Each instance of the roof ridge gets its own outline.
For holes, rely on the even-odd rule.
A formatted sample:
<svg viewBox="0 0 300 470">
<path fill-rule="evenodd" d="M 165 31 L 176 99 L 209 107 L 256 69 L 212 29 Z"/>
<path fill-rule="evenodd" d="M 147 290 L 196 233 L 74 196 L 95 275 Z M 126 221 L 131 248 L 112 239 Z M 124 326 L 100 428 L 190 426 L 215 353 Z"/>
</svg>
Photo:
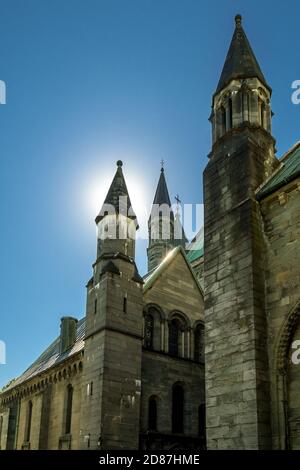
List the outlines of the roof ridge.
<svg viewBox="0 0 300 470">
<path fill-rule="evenodd" d="M 296 150 L 297 150 L 298 147 L 300 147 L 300 140 L 298 141 L 289 149 L 278 159 L 281 163 L 282 162 L 287 158 L 288 158 L 290 154 Z"/>
<path fill-rule="evenodd" d="M 17 377 L 14 380 L 7 388 L 3 387 L 3 393 L 25 382 L 30 379 L 36 375 L 41 373 L 49 369 L 55 365 L 59 362 L 59 358 L 63 358 L 65 355 L 65 359 L 77 353 L 81 348 L 74 351 L 74 347 L 84 340 L 84 332 L 80 331 L 85 322 L 86 318 L 85 316 L 78 320 L 76 332 L 76 340 L 73 346 L 69 350 L 62 354 L 59 353 L 59 336 L 55 338 L 36 360 L 32 362 L 30 366 Z M 53 363 L 53 358 L 56 358 Z"/>
<path fill-rule="evenodd" d="M 278 161 L 279 165 L 271 175 L 259 186 L 255 192 L 258 199 L 259 200 L 275 191 L 286 184 L 294 179 L 299 176 L 300 172 L 300 158 L 298 158 L 299 154 L 300 146 L 300 140 L 290 148 Z M 298 157 L 295 159 L 294 157 Z"/>
</svg>

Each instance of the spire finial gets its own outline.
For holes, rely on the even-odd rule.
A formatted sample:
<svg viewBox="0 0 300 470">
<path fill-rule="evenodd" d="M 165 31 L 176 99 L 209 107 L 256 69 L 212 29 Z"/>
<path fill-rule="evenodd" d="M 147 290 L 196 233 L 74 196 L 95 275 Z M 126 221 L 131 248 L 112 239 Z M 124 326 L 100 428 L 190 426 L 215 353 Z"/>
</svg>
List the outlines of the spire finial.
<svg viewBox="0 0 300 470">
<path fill-rule="evenodd" d="M 175 196 L 175 200 L 177 204 L 178 206 L 181 202 L 179 195 L 178 194 Z"/>
<path fill-rule="evenodd" d="M 161 172 L 164 172 L 164 166 L 165 162 L 163 158 L 161 161 Z"/>
<path fill-rule="evenodd" d="M 117 164 L 117 167 L 122 167 L 123 166 L 123 162 L 120 160 L 118 160 L 116 164 Z"/>
<path fill-rule="evenodd" d="M 238 13 L 235 17 L 235 19 L 236 27 L 240 27 L 242 23 L 242 16 L 239 14 Z"/>
<path fill-rule="evenodd" d="M 181 203 L 181 201 L 179 196 L 178 193 L 175 197 L 176 205 L 176 210 L 178 216 L 179 213 L 179 207 Z"/>
</svg>

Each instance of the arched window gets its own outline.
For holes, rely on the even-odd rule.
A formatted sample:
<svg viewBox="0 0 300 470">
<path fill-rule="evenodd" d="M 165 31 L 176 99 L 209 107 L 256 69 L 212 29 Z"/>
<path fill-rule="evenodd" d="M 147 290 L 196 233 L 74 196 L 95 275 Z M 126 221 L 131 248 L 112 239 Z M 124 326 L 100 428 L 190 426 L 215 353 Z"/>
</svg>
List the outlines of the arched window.
<svg viewBox="0 0 300 470">
<path fill-rule="evenodd" d="M 260 111 L 260 117 L 261 125 L 264 129 L 265 127 L 265 113 L 266 107 L 264 102 L 261 102 Z"/>
<path fill-rule="evenodd" d="M 70 434 L 71 430 L 72 411 L 73 397 L 73 389 L 72 385 L 69 384 L 67 388 L 66 407 L 66 411 L 65 430 L 65 434 Z"/>
<path fill-rule="evenodd" d="M 204 437 L 206 434 L 206 421 L 205 408 L 205 404 L 201 404 L 198 409 L 198 432 L 199 436 Z"/>
<path fill-rule="evenodd" d="M 244 121 L 246 121 L 250 122 L 250 95 L 248 91 L 245 91 L 243 97 L 244 95 Z"/>
<path fill-rule="evenodd" d="M 172 433 L 184 433 L 184 392 L 183 387 L 179 384 L 174 384 L 172 391 Z"/>
<path fill-rule="evenodd" d="M 179 354 L 179 349 L 180 329 L 180 324 L 178 320 L 174 319 L 170 322 L 169 327 L 169 353 L 173 355 L 178 356 Z"/>
<path fill-rule="evenodd" d="M 0 419 L 0 451 L 1 449 L 1 441 L 2 435 L 3 421 L 3 417 L 1 414 Z"/>
<path fill-rule="evenodd" d="M 152 315 L 151 314 L 147 314 L 145 317 L 145 330 L 144 335 L 145 347 L 151 349 L 153 349 L 153 344 L 154 324 L 154 319 Z"/>
<path fill-rule="evenodd" d="M 156 398 L 152 396 L 149 400 L 148 417 L 148 429 L 151 431 L 157 431 L 157 402 Z"/>
<path fill-rule="evenodd" d="M 195 330 L 194 337 L 194 357 L 195 361 L 202 362 L 204 362 L 204 325 L 202 324 L 198 324 Z"/>
<path fill-rule="evenodd" d="M 32 401 L 29 401 L 27 404 L 26 424 L 25 431 L 25 442 L 30 442 L 31 427 L 32 419 L 32 414 L 33 406 Z"/>
<path fill-rule="evenodd" d="M 220 110 L 221 122 L 221 130 L 222 136 L 226 131 L 226 111 L 224 107 L 225 106 L 221 106 Z"/>
<path fill-rule="evenodd" d="M 228 103 L 228 118 L 229 120 L 228 125 L 228 129 L 232 129 L 233 125 L 233 111 L 232 100 L 233 99 L 229 98 Z"/>
</svg>

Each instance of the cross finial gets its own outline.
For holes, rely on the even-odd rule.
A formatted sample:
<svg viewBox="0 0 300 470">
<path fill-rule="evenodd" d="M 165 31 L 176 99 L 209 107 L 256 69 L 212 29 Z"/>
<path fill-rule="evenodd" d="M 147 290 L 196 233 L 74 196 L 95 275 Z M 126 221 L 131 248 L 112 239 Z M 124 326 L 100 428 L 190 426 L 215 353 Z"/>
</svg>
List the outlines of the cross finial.
<svg viewBox="0 0 300 470">
<path fill-rule="evenodd" d="M 161 171 L 164 171 L 164 166 L 165 162 L 163 158 L 161 161 Z"/>
<path fill-rule="evenodd" d="M 176 203 L 179 204 L 181 203 L 181 201 L 178 194 L 175 196 Z"/>
<path fill-rule="evenodd" d="M 179 214 L 179 206 L 181 203 L 181 201 L 179 196 L 178 193 L 175 197 L 176 205 L 176 211 L 178 217 Z"/>
</svg>

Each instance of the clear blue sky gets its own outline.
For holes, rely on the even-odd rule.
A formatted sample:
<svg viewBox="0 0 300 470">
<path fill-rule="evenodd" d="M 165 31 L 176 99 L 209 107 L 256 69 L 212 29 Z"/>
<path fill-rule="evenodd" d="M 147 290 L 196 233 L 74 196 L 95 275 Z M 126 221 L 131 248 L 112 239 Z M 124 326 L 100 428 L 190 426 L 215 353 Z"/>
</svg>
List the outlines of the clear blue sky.
<svg viewBox="0 0 300 470">
<path fill-rule="evenodd" d="M 60 316 L 65 315 L 83 316 L 85 309 L 85 285 L 91 274 L 91 265 L 95 258 L 96 240 L 94 218 L 102 203 L 102 198 L 115 171 L 115 161 L 122 158 L 134 208 L 145 200 L 145 208 L 151 202 L 159 174 L 161 157 L 166 160 L 166 174 L 172 199 L 177 192 L 185 203 L 202 202 L 202 174 L 210 147 L 210 126 L 208 122 L 212 94 L 216 86 L 233 31 L 235 14 L 241 12 L 245 29 L 266 77 L 273 89 L 274 131 L 280 155 L 299 138 L 300 107 L 291 104 L 291 82 L 300 78 L 299 41 L 300 1 L 281 2 L 258 0 L 245 1 L 231 0 L 206 1 L 194 0 L 0 0 L 0 79 L 7 83 L 7 104 L 0 107 L 1 293 L 1 319 L 0 338 L 7 343 L 7 365 L 0 365 L 0 386 L 22 372 L 59 333 Z M 137 259 L 141 272 L 145 271 L 145 243 L 139 246 Z"/>
</svg>

